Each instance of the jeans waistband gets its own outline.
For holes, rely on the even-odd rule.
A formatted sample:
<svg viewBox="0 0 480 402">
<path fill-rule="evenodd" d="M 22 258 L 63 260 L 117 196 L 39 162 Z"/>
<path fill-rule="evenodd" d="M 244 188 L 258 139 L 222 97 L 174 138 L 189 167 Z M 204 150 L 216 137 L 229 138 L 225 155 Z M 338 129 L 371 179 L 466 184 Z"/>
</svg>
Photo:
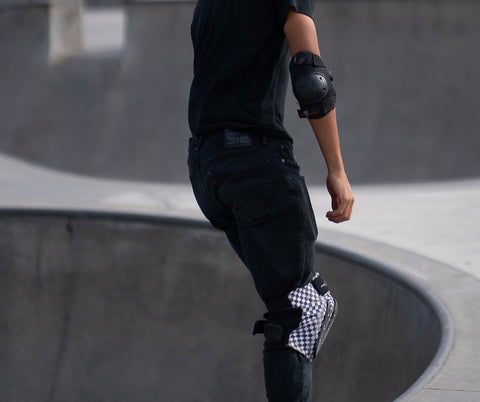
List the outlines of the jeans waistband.
<svg viewBox="0 0 480 402">
<path fill-rule="evenodd" d="M 267 134 L 255 133 L 239 130 L 224 129 L 199 136 L 192 136 L 198 139 L 203 143 L 206 142 L 222 142 L 226 148 L 232 148 L 247 147 L 253 145 L 265 145 L 282 142 L 293 142 L 289 137 L 274 136 Z"/>
</svg>

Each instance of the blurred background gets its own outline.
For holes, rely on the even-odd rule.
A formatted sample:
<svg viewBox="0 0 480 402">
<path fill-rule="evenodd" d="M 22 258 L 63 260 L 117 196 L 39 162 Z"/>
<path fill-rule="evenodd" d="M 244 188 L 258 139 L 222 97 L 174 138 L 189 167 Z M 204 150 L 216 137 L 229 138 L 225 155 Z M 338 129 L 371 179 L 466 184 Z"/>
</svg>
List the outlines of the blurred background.
<svg viewBox="0 0 480 402">
<path fill-rule="evenodd" d="M 188 136 L 187 105 L 193 62 L 189 28 L 195 1 L 91 0 L 0 0 L 0 152 L 64 171 L 110 178 L 187 183 L 188 175 L 185 161 Z M 480 40 L 480 2 L 472 0 L 385 0 L 317 1 L 316 19 L 322 55 L 333 72 L 338 95 L 338 113 L 344 159 L 353 184 L 412 182 L 480 177 L 479 137 L 480 57 L 477 51 Z M 296 153 L 309 184 L 323 184 L 325 175 L 323 162 L 307 122 L 297 119 L 295 99 L 289 93 L 286 110 L 286 125 L 296 142 Z"/>
</svg>

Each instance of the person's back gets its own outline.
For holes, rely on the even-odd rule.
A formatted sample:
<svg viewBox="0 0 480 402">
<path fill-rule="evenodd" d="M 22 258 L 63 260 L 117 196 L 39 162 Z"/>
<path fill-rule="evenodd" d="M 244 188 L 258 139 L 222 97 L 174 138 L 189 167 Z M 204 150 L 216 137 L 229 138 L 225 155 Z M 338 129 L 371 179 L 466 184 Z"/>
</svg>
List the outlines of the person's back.
<svg viewBox="0 0 480 402">
<path fill-rule="evenodd" d="M 195 57 L 194 66 L 195 76 L 192 84 L 189 109 L 189 121 L 192 133 L 196 135 L 203 135 L 225 127 L 253 131 L 260 128 L 272 135 L 287 136 L 283 126 L 285 94 L 288 82 L 288 48 L 283 30 L 283 26 L 290 2 L 273 0 L 198 0 L 191 29 Z"/>
</svg>

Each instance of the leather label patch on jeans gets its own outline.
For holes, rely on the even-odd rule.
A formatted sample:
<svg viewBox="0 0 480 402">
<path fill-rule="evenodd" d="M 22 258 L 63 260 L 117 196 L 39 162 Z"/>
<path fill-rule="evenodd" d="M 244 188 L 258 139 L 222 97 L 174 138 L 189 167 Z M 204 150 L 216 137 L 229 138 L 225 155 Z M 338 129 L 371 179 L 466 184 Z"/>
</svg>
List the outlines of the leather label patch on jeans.
<svg viewBox="0 0 480 402">
<path fill-rule="evenodd" d="M 224 147 L 228 149 L 238 148 L 250 146 L 253 144 L 253 139 L 251 135 L 247 133 L 244 133 L 235 131 L 225 130 L 223 135 Z"/>
</svg>

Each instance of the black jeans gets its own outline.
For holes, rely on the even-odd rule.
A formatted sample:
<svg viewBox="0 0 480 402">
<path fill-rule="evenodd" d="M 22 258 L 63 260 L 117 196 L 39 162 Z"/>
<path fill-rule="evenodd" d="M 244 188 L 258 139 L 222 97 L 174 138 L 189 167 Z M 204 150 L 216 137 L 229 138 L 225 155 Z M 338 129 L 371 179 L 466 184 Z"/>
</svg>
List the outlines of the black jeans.
<svg viewBox="0 0 480 402">
<path fill-rule="evenodd" d="M 190 137 L 188 161 L 190 178 L 196 199 L 203 213 L 216 228 L 223 230 L 235 251 L 251 273 L 258 293 L 264 302 L 276 299 L 299 287 L 304 286 L 313 279 L 314 245 L 318 233 L 314 215 L 304 180 L 293 155 L 293 146 L 290 139 L 236 132 L 225 130 L 203 138 Z M 311 362 L 298 352 L 279 344 L 266 343 L 264 351 L 265 382 L 269 401 L 305 402 L 311 400 Z"/>
</svg>

